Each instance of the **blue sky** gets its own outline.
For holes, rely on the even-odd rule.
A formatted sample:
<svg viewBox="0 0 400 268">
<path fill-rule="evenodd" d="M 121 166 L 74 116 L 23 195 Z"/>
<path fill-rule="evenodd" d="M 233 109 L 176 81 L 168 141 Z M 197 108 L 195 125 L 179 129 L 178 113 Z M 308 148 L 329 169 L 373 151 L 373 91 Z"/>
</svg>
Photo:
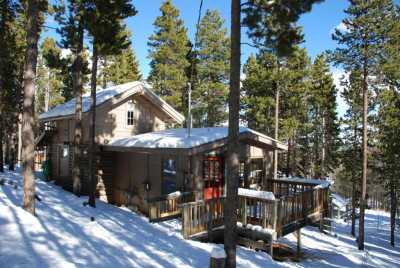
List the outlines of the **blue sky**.
<svg viewBox="0 0 400 268">
<path fill-rule="evenodd" d="M 334 49 L 336 45 L 331 38 L 331 34 L 334 28 L 337 27 L 345 16 L 343 11 L 348 5 L 348 0 L 327 0 L 322 3 L 314 5 L 313 10 L 309 13 L 303 14 L 299 22 L 303 28 L 305 36 L 305 42 L 301 45 L 307 48 L 309 54 L 312 58 L 328 49 Z M 138 58 L 142 74 L 147 77 L 150 69 L 149 66 L 148 49 L 147 42 L 149 37 L 154 31 L 153 23 L 156 17 L 160 15 L 159 7 L 164 0 L 149 0 L 145 1 L 132 1 L 138 11 L 137 15 L 127 20 L 127 24 L 132 33 L 132 44 Z M 195 29 L 197 19 L 200 0 L 173 0 L 174 5 L 180 10 L 181 16 L 185 23 L 191 40 L 194 41 Z M 230 15 L 230 0 L 204 0 L 203 5 L 203 15 L 206 9 L 217 9 L 225 20 L 225 26 L 229 31 Z M 243 44 L 242 49 L 242 65 L 251 53 L 256 53 L 255 49 Z M 339 78 L 344 74 L 341 70 L 333 68 L 331 69 L 337 85 L 339 84 Z M 337 100 L 339 105 L 338 110 L 339 115 L 343 115 L 345 109 L 345 105 L 339 95 Z M 51 36 L 58 39 L 58 37 L 54 30 L 47 29 L 43 36 Z M 46 24 L 53 27 L 58 27 L 52 18 L 48 18 Z M 248 42 L 245 30 L 242 30 L 242 42 Z"/>
<path fill-rule="evenodd" d="M 343 11 L 347 5 L 347 0 L 328 0 L 320 4 L 315 5 L 312 12 L 303 15 L 298 23 L 304 28 L 305 38 L 305 43 L 303 44 L 307 49 L 312 58 L 327 49 L 333 49 L 336 45 L 331 39 L 331 32 L 341 21 L 344 17 Z M 127 21 L 128 27 L 132 32 L 132 43 L 140 64 L 140 69 L 146 78 L 149 71 L 149 65 L 147 41 L 149 36 L 154 32 L 153 22 L 160 13 L 159 8 L 163 0 L 149 0 L 147 1 L 132 1 L 139 13 Z M 180 10 L 182 19 L 184 20 L 191 40 L 194 41 L 195 30 L 200 0 L 173 0 L 174 5 Z M 230 0 L 204 0 L 203 9 L 203 15 L 206 9 L 217 9 L 225 20 L 226 29 L 229 29 L 230 15 Z M 246 45 L 242 45 L 242 62 L 244 63 L 248 56 L 256 50 Z M 51 36 L 57 39 L 57 35 L 54 30 L 47 29 L 44 36 Z M 53 20 L 49 18 L 46 24 L 53 27 L 57 26 Z M 247 37 L 244 30 L 242 36 L 243 41 L 246 41 Z"/>
</svg>

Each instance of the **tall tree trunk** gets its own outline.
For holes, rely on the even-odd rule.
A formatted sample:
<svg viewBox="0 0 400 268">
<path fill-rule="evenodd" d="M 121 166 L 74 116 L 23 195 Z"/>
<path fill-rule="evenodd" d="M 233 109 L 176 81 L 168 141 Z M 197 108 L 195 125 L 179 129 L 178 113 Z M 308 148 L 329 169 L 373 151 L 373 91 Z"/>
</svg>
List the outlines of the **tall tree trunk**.
<svg viewBox="0 0 400 268">
<path fill-rule="evenodd" d="M 3 150 L 4 136 L 4 125 L 3 120 L 0 120 L 0 172 L 4 173 L 4 160 L 3 156 L 4 154 Z"/>
<path fill-rule="evenodd" d="M 9 169 L 10 171 L 14 171 L 15 169 L 15 149 L 16 143 L 15 145 L 16 137 L 16 132 L 15 134 L 16 125 L 17 124 L 13 123 L 13 130 L 10 136 L 10 142 L 9 140 L 10 145 L 9 158 Z"/>
<path fill-rule="evenodd" d="M 39 1 L 35 0 L 28 0 L 27 5 L 27 30 L 26 39 L 27 43 L 26 54 L 26 59 L 24 73 L 24 91 L 23 114 L 22 139 L 22 156 L 23 160 L 22 164 L 23 168 L 23 186 L 24 190 L 23 201 L 23 208 L 30 213 L 35 214 L 35 189 L 34 166 L 34 134 L 33 130 L 34 124 L 34 100 L 35 86 L 36 68 L 38 52 L 38 41 L 40 32 L 39 25 L 39 15 L 40 17 Z"/>
<path fill-rule="evenodd" d="M 21 112 L 18 116 L 18 150 L 17 161 L 20 167 L 21 164 L 22 158 L 22 115 Z"/>
<path fill-rule="evenodd" d="M 321 178 L 327 179 L 326 178 L 325 170 L 326 152 L 326 147 L 325 134 L 326 136 L 325 128 L 326 126 L 324 113 L 322 113 L 322 142 L 321 159 Z"/>
<path fill-rule="evenodd" d="M 396 218 L 397 200 L 395 185 L 396 184 L 392 181 L 390 184 L 390 199 L 391 199 L 390 216 L 391 235 L 390 236 L 391 244 L 394 248 L 395 244 L 395 229 L 396 221 L 395 223 Z"/>
<path fill-rule="evenodd" d="M 291 152 L 292 148 L 291 143 L 291 138 L 289 138 L 288 141 L 287 160 L 286 158 L 286 175 L 288 178 L 291 174 Z"/>
<path fill-rule="evenodd" d="M 353 166 L 352 171 L 352 205 L 351 224 L 351 233 L 354 237 L 355 236 L 355 232 L 356 212 L 356 183 L 355 166 Z M 354 158 L 357 153 L 357 143 L 356 145 L 357 139 L 357 123 L 354 128 L 354 135 L 353 150 L 353 154 Z"/>
<path fill-rule="evenodd" d="M 276 85 L 275 104 L 275 123 L 274 136 L 275 140 L 278 140 L 279 136 L 279 108 L 280 94 L 279 85 Z M 273 177 L 275 181 L 277 179 L 278 165 L 278 150 L 274 150 L 274 164 Z"/>
<path fill-rule="evenodd" d="M 362 142 L 363 142 L 362 170 L 361 187 L 360 210 L 359 229 L 358 246 L 359 250 L 364 250 L 364 222 L 366 202 L 366 195 L 367 175 L 368 153 L 368 128 L 367 130 L 368 124 L 368 75 L 367 64 L 365 61 L 363 72 L 363 137 Z"/>
<path fill-rule="evenodd" d="M 4 144 L 4 149 L 5 149 L 3 153 L 4 154 L 4 158 L 3 161 L 5 165 L 9 165 L 10 161 L 9 155 L 10 151 L 10 139 L 11 135 L 9 133 L 8 135 L 6 134 L 4 133 L 2 139 Z M 5 132 L 9 132 L 9 125 L 7 128 L 8 130 Z M 5 134 L 5 137 L 4 135 Z"/>
<path fill-rule="evenodd" d="M 90 114 L 91 116 L 89 130 L 89 140 L 90 138 L 89 145 L 89 176 L 90 180 L 89 201 L 89 205 L 95 208 L 95 198 L 97 181 L 96 172 L 96 151 L 95 132 L 96 124 L 95 126 L 96 118 L 96 97 L 97 75 L 98 52 L 97 49 L 96 40 L 93 40 L 93 51 L 92 62 L 91 85 L 91 99 Z"/>
<path fill-rule="evenodd" d="M 75 122 L 74 145 L 74 149 L 73 168 L 72 172 L 73 180 L 73 192 L 78 196 L 80 196 L 82 187 L 80 162 L 82 153 L 82 100 L 82 90 L 83 86 L 82 82 L 83 50 L 83 43 L 84 31 L 82 19 L 80 16 L 79 21 L 78 36 L 78 41 L 73 69 L 73 85 L 75 93 L 75 99 L 76 103 L 75 110 Z"/>
<path fill-rule="evenodd" d="M 230 71 L 229 115 L 228 149 L 227 156 L 227 189 L 225 206 L 224 211 L 224 223 L 225 227 L 224 232 L 224 245 L 227 256 L 226 266 L 229 268 L 236 267 L 236 243 L 237 237 L 236 228 L 237 222 L 238 192 L 239 170 L 239 156 L 238 152 L 239 144 L 239 115 L 240 93 L 240 71 L 241 65 L 240 61 L 241 51 L 240 45 L 241 37 L 240 12 L 241 14 L 240 0 L 231 0 L 231 48 Z"/>
</svg>

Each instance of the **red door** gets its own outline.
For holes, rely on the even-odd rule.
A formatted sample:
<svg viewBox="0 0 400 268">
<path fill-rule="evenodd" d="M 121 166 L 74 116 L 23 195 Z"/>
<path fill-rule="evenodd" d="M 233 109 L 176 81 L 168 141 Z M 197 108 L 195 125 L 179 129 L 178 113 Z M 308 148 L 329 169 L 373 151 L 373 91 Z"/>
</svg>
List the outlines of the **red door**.
<svg viewBox="0 0 400 268">
<path fill-rule="evenodd" d="M 204 162 L 204 170 L 203 168 L 204 174 L 204 200 L 207 200 L 221 197 L 223 194 L 223 175 L 222 158 L 217 156 L 211 156 L 206 158 Z"/>
</svg>

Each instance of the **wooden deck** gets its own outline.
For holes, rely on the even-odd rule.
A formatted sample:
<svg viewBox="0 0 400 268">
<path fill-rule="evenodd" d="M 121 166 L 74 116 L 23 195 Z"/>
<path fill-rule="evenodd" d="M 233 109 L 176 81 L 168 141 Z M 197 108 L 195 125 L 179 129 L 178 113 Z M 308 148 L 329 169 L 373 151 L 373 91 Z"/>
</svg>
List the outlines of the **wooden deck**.
<svg viewBox="0 0 400 268">
<path fill-rule="evenodd" d="M 322 220 L 328 213 L 328 188 L 317 187 L 317 184 L 313 183 L 298 182 L 278 180 L 274 180 L 269 182 L 268 188 L 274 192 L 276 200 L 269 200 L 253 197 L 243 196 L 239 196 L 238 217 L 238 232 L 243 233 L 252 233 L 251 236 L 273 240 L 286 235 L 314 222 Z M 181 217 L 182 221 L 182 234 L 184 238 L 190 238 L 202 234 L 206 234 L 217 229 L 223 228 L 224 198 L 212 199 L 205 201 L 199 201 L 187 202 L 193 197 L 189 193 L 172 199 L 164 198 L 149 200 L 149 215 L 150 221 L 158 221 L 173 217 Z"/>
</svg>

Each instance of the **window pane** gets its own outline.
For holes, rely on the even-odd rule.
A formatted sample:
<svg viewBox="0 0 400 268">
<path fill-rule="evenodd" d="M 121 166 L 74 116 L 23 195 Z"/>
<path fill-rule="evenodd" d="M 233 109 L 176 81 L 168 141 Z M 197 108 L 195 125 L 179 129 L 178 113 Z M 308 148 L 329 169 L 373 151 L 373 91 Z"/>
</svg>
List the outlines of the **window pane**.
<svg viewBox="0 0 400 268">
<path fill-rule="evenodd" d="M 133 125 L 134 121 L 134 112 L 132 111 L 128 111 L 127 114 L 127 125 Z"/>
<path fill-rule="evenodd" d="M 168 159 L 163 161 L 163 169 L 162 190 L 162 194 L 168 194 L 177 191 L 176 174 L 176 161 L 172 159 Z"/>
</svg>

